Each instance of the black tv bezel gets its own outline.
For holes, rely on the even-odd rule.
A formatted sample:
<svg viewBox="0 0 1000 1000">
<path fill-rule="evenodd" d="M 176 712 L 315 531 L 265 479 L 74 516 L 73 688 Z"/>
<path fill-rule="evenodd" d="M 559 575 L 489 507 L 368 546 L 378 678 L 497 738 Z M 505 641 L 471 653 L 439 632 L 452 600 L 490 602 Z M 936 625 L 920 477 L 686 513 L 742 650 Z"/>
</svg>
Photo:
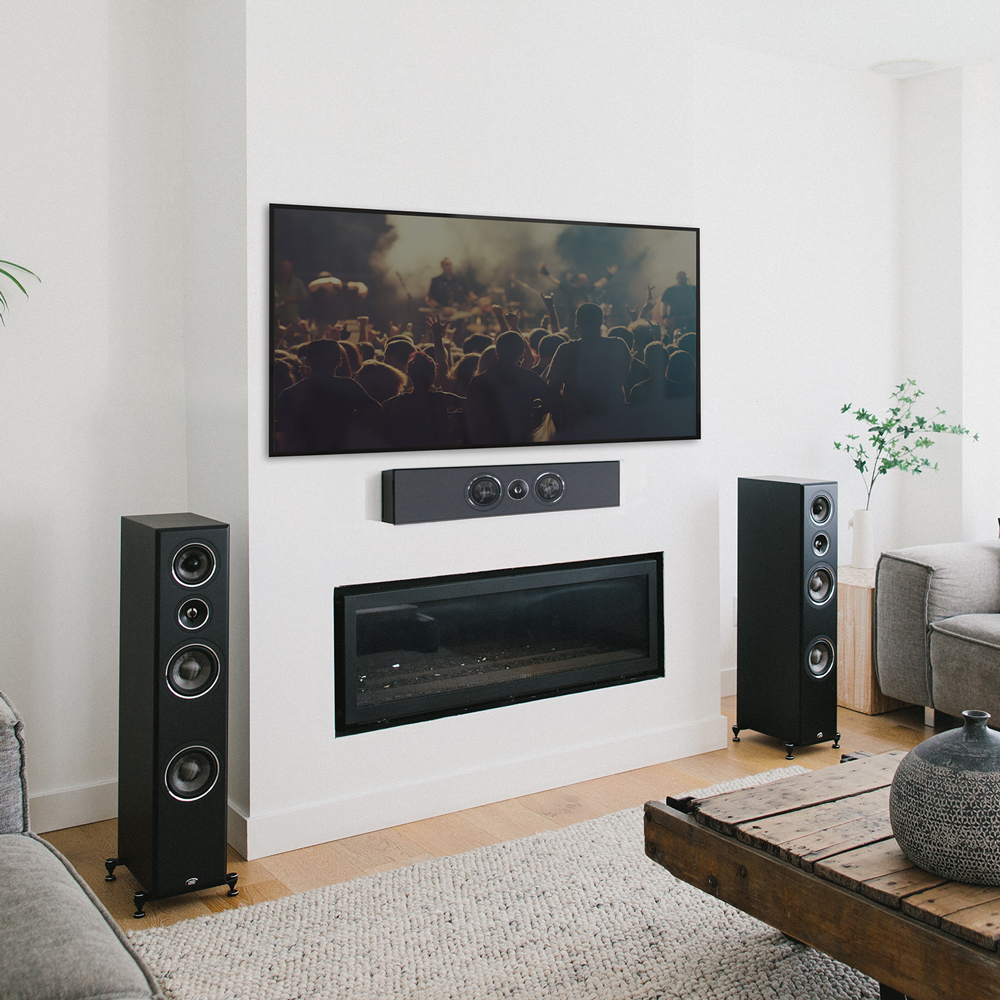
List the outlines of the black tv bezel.
<svg viewBox="0 0 1000 1000">
<path fill-rule="evenodd" d="M 695 238 L 697 339 L 696 344 L 696 387 L 695 391 L 696 429 L 693 436 L 605 438 L 500 444 L 430 446 L 425 448 L 370 447 L 348 451 L 308 451 L 286 452 L 276 450 L 275 429 L 274 367 L 273 363 L 276 335 L 276 317 L 271 294 L 267 294 L 269 316 L 268 389 L 268 458 L 295 458 L 321 455 L 334 457 L 381 454 L 408 454 L 428 452 L 464 453 L 473 451 L 518 448 L 543 448 L 555 446 L 602 445 L 675 441 L 698 441 L 702 438 L 701 304 L 700 227 L 654 225 L 642 223 L 584 221 L 423 211 L 269 203 L 269 247 L 266 289 L 270 289 L 276 272 L 275 247 L 275 213 L 280 210 L 314 211 L 379 215 L 397 215 L 414 217 L 601 227 L 693 233 Z"/>
</svg>

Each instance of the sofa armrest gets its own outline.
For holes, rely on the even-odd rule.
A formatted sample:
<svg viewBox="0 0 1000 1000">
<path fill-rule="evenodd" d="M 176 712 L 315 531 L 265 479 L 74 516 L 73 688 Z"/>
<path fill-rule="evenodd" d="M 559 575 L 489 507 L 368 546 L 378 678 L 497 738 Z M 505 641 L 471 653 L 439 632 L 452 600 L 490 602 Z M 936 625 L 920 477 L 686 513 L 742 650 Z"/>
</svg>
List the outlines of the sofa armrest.
<svg viewBox="0 0 1000 1000">
<path fill-rule="evenodd" d="M 0 691 L 0 834 L 26 832 L 29 827 L 27 784 L 23 732 L 23 722 L 9 700 Z"/>
<path fill-rule="evenodd" d="M 929 650 L 929 627 L 932 622 L 962 614 L 1000 612 L 1000 541 L 949 543 L 914 547 L 881 554 L 876 575 L 875 630 L 876 673 L 882 693 L 903 701 L 933 707 L 933 688 Z"/>
</svg>

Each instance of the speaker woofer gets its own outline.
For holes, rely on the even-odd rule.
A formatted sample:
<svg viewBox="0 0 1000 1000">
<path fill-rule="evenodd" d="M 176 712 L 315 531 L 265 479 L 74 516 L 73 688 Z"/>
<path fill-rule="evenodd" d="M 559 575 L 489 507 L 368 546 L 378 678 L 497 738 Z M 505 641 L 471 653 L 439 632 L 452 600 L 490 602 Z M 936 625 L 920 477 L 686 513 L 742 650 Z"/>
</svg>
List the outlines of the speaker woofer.
<svg viewBox="0 0 1000 1000">
<path fill-rule="evenodd" d="M 465 492 L 468 503 L 473 507 L 479 510 L 486 510 L 496 506 L 501 500 L 503 496 L 503 488 L 499 480 L 493 475 L 484 475 L 475 476 L 467 485 Z"/>
<path fill-rule="evenodd" d="M 821 525 L 827 523 L 831 516 L 833 509 L 832 499 L 827 494 L 819 493 L 812 499 L 810 507 L 810 516 L 814 523 Z"/>
<path fill-rule="evenodd" d="M 166 668 L 166 682 L 172 693 L 179 697 L 191 699 L 200 697 L 208 693 L 215 685 L 220 675 L 220 660 L 214 651 L 205 646 L 197 645 L 189 645 L 176 652 L 170 659 Z"/>
<path fill-rule="evenodd" d="M 553 472 L 546 472 L 539 476 L 534 482 L 534 494 L 539 501 L 546 503 L 555 503 L 561 498 L 565 490 L 564 480 L 557 474 Z"/>
<path fill-rule="evenodd" d="M 807 583 L 807 591 L 810 601 L 816 605 L 824 605 L 832 598 L 835 587 L 835 578 L 831 569 L 824 566 L 818 566 L 811 571 Z"/>
<path fill-rule="evenodd" d="M 213 789 L 218 779 L 220 768 L 217 756 L 205 746 L 188 746 L 177 752 L 171 759 L 164 771 L 164 780 L 167 791 L 175 799 L 185 802 L 195 801 L 204 797 Z"/>
<path fill-rule="evenodd" d="M 806 659 L 806 665 L 809 672 L 815 678 L 825 677 L 833 667 L 835 658 L 834 648 L 830 640 L 823 638 L 818 638 L 812 642 L 807 652 Z"/>
<path fill-rule="evenodd" d="M 174 580 L 182 586 L 189 587 L 196 587 L 207 583 L 214 575 L 216 568 L 216 559 L 214 554 L 208 546 L 200 543 L 191 543 L 179 548 L 172 561 L 171 569 Z"/>
</svg>

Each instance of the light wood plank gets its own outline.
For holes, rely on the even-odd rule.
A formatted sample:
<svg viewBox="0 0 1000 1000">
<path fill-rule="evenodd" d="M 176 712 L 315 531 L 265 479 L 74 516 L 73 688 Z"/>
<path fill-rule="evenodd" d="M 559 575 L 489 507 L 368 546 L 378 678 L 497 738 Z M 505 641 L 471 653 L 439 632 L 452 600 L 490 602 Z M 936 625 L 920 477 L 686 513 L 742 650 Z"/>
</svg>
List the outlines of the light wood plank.
<svg viewBox="0 0 1000 1000">
<path fill-rule="evenodd" d="M 577 790 L 577 786 L 566 786 L 523 796 L 520 800 L 526 807 L 553 821 L 559 826 L 565 826 L 588 819 L 597 818 L 606 814 L 610 811 L 603 805 Z"/>
<path fill-rule="evenodd" d="M 499 842 L 501 838 L 486 831 L 460 814 L 448 814 L 398 826 L 393 829 L 434 857 L 440 857 L 454 855 Z"/>
<path fill-rule="evenodd" d="M 519 799 L 511 799 L 463 810 L 460 814 L 484 830 L 502 840 L 516 839 L 547 830 L 556 829 L 561 825 L 529 808 Z"/>
<path fill-rule="evenodd" d="M 351 859 L 372 871 L 384 871 L 431 859 L 434 855 L 424 850 L 394 829 L 391 828 L 346 838 L 336 842 L 338 850 L 342 851 Z"/>
</svg>

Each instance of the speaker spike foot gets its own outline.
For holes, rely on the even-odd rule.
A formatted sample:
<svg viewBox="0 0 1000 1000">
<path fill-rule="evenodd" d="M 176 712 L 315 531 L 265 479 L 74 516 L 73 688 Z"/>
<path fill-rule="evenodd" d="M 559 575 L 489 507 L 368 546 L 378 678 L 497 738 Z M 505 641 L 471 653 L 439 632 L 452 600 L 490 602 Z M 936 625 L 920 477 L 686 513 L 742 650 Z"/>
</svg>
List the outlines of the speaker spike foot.
<svg viewBox="0 0 1000 1000">
<path fill-rule="evenodd" d="M 104 863 L 108 873 L 105 877 L 105 881 L 115 881 L 116 877 L 113 870 L 122 863 L 119 858 L 108 858 Z"/>
<path fill-rule="evenodd" d="M 740 742 L 739 733 L 741 730 L 739 726 L 732 726 L 733 736 L 733 742 Z"/>
<path fill-rule="evenodd" d="M 236 884 L 238 877 L 238 873 L 227 873 L 226 880 L 229 886 L 229 890 L 227 892 L 227 896 L 232 897 L 239 895 L 239 890 L 237 889 Z"/>
<path fill-rule="evenodd" d="M 795 745 L 790 743 L 786 743 L 786 760 L 793 760 L 794 758 L 792 752 Z"/>
<path fill-rule="evenodd" d="M 144 909 L 144 903 L 147 897 L 146 893 L 142 891 L 138 891 L 134 893 L 133 899 L 136 911 L 133 915 L 135 919 L 140 919 L 146 916 Z"/>
<path fill-rule="evenodd" d="M 835 736 L 835 740 L 833 744 L 833 748 L 836 749 L 840 748 L 840 742 L 841 734 L 836 732 Z"/>
</svg>

